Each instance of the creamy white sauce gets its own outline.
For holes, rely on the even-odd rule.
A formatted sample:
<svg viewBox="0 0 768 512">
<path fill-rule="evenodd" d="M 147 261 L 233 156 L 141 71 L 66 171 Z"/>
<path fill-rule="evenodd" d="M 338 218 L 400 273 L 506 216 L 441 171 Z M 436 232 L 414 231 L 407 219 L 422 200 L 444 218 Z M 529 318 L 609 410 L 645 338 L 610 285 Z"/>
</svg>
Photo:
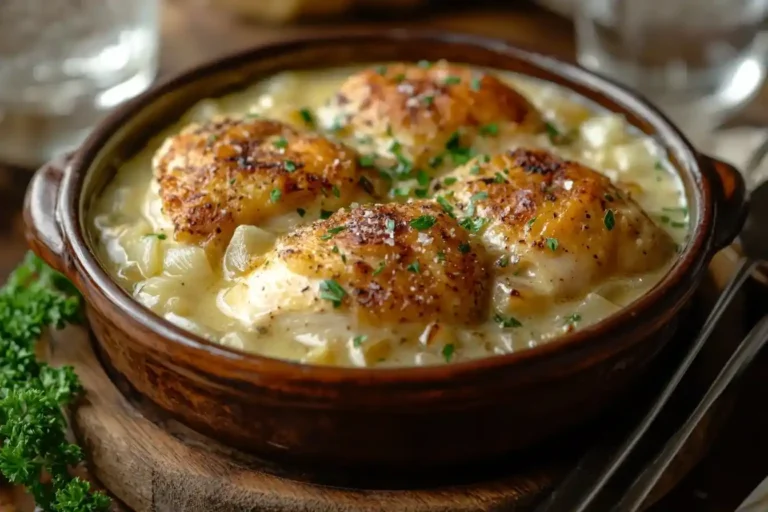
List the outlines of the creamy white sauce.
<svg viewBox="0 0 768 512">
<path fill-rule="evenodd" d="M 164 139 L 192 121 L 204 121 L 216 115 L 252 113 L 301 125 L 297 110 L 305 107 L 316 114 L 348 75 L 360 68 L 346 68 L 321 71 L 284 72 L 237 93 L 220 98 L 203 100 L 156 137 L 142 151 L 126 162 L 93 205 L 88 215 L 98 257 L 114 277 L 142 304 L 179 326 L 230 347 L 277 357 L 314 363 L 361 366 L 407 366 L 445 363 L 521 350 L 544 343 L 564 333 L 594 323 L 623 308 L 655 285 L 668 270 L 668 266 L 647 274 L 604 282 L 578 300 L 556 304 L 529 316 L 518 316 L 523 326 L 501 330 L 489 309 L 488 322 L 475 328 L 418 325 L 364 326 L 330 307 L 318 314 L 294 290 L 317 286 L 317 280 L 297 275 L 278 265 L 245 274 L 243 262 L 250 254 L 270 251 L 276 235 L 317 216 L 279 218 L 266 225 L 244 231 L 247 240 L 231 247 L 222 262 L 210 262 L 201 248 L 173 241 L 173 226 L 163 213 L 151 166 L 152 157 Z M 568 159 L 577 160 L 607 175 L 626 190 L 678 244 L 685 244 L 688 229 L 682 184 L 652 140 L 626 124 L 623 117 L 602 112 L 557 86 L 504 73 L 497 73 L 524 94 L 552 123 L 573 136 L 572 144 L 552 145 L 547 134 L 481 139 L 474 148 L 481 153 L 492 153 L 522 146 L 543 147 Z M 350 138 L 344 140 L 364 154 L 386 150 L 388 143 Z M 291 313 L 278 316 L 272 314 L 280 301 L 290 302 Z M 418 187 L 416 180 L 397 184 L 405 190 Z M 516 277 L 522 285 L 537 277 L 523 274 Z M 508 284 L 498 284 L 493 293 L 505 295 Z M 448 343 L 454 350 L 447 358 L 444 348 Z M 567 272 L 568 262 L 558 271 Z M 364 334 L 368 342 L 358 342 Z"/>
</svg>

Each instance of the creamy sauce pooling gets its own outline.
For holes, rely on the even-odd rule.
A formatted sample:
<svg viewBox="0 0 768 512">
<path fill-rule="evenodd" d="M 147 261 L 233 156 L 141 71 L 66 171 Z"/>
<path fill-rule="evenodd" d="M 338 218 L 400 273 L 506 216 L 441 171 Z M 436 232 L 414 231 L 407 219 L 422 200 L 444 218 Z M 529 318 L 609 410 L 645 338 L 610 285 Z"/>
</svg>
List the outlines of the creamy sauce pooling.
<svg viewBox="0 0 768 512">
<path fill-rule="evenodd" d="M 211 258 L 199 245 L 175 241 L 173 224 L 163 210 L 157 182 L 153 177 L 152 160 L 165 139 L 192 122 L 203 122 L 221 115 L 256 116 L 288 122 L 303 131 L 311 127 L 330 138 L 344 142 L 359 152 L 360 158 L 381 167 L 397 165 L 398 157 L 391 140 L 357 135 L 344 127 L 344 119 L 327 105 L 347 77 L 363 68 L 347 68 L 318 71 L 284 72 L 224 98 L 205 99 L 151 141 L 140 153 L 124 164 L 90 209 L 89 222 L 97 256 L 117 281 L 141 303 L 174 324 L 227 346 L 269 356 L 319 364 L 362 366 L 405 366 L 439 364 L 524 350 L 600 320 L 622 309 L 654 286 L 668 270 L 674 258 L 654 270 L 616 279 L 607 279 L 575 296 L 544 302 L 542 306 L 502 312 L 498 297 L 508 296 L 513 287 L 530 285 L 540 278 L 530 268 L 498 275 L 497 269 L 510 261 L 491 255 L 486 321 L 472 325 L 449 325 L 439 322 L 385 322 L 374 325 L 360 321 L 343 308 L 334 307 L 324 280 L 296 273 L 276 255 L 285 235 L 331 213 L 316 209 L 302 209 L 272 218 L 259 226 L 239 226 L 222 258 Z M 555 85 L 487 69 L 523 94 L 540 112 L 547 125 L 537 133 L 506 133 L 491 125 L 472 143 L 472 155 L 493 155 L 521 147 L 543 149 L 601 172 L 637 203 L 680 247 L 688 237 L 688 220 L 682 184 L 654 142 L 626 124 L 622 117 L 600 111 Z M 434 166 L 432 180 L 416 172 L 392 184 L 390 201 L 404 202 L 433 195 L 436 181 L 445 180 L 461 164 L 447 158 Z M 429 235 L 418 232 L 415 244 L 431 244 Z M 263 257 L 270 263 L 256 267 L 250 262 Z M 558 242 L 548 237 L 546 242 L 555 253 Z M 354 198 L 351 208 L 370 199 Z M 317 298 L 325 285 L 324 301 Z"/>
</svg>

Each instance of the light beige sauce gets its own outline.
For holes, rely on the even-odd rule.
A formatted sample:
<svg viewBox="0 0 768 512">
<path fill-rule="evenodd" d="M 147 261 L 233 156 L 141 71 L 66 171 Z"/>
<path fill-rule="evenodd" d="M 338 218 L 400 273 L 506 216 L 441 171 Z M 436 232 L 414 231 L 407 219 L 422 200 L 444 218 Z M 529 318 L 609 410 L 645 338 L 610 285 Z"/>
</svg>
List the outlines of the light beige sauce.
<svg viewBox="0 0 768 512">
<path fill-rule="evenodd" d="M 450 339 L 428 344 L 422 342 L 434 325 L 363 326 L 333 307 L 318 313 L 285 315 L 274 319 L 270 313 L 281 299 L 281 288 L 295 286 L 318 286 L 315 281 L 278 269 L 260 276 L 257 285 L 272 287 L 267 295 L 253 289 L 251 276 L 237 272 L 236 250 L 229 251 L 230 262 L 209 262 L 201 248 L 173 241 L 173 226 L 163 214 L 151 165 L 152 157 L 164 139 L 192 121 L 203 121 L 217 115 L 252 113 L 301 125 L 298 110 L 305 107 L 321 119 L 323 106 L 349 74 L 361 68 L 347 68 L 318 71 L 285 72 L 227 97 L 203 100 L 152 140 L 140 153 L 126 162 L 90 209 L 89 223 L 99 258 L 114 278 L 142 304 L 179 326 L 228 346 L 275 357 L 321 364 L 368 366 L 409 366 L 452 362 L 515 351 L 542 344 L 566 332 L 592 324 L 620 310 L 653 287 L 668 270 L 669 265 L 651 273 L 605 282 L 577 300 L 560 303 L 534 314 L 516 316 L 522 325 L 512 329 L 499 327 L 489 310 L 486 324 L 440 331 Z M 678 244 L 684 244 L 688 233 L 682 185 L 652 141 L 627 125 L 622 117 L 598 111 L 557 86 L 497 72 L 523 94 L 553 123 L 575 134 L 572 144 L 552 145 L 547 134 L 482 139 L 475 148 L 479 153 L 494 153 L 521 146 L 545 148 L 565 158 L 584 162 L 632 192 L 632 196 Z M 268 252 L 277 235 L 318 217 L 290 215 L 248 232 L 248 251 Z M 380 141 L 357 140 L 348 136 L 343 140 L 365 155 L 375 152 Z M 419 187 L 415 180 L 397 184 L 402 193 Z M 451 344 L 451 353 L 446 357 L 446 344 Z"/>
</svg>

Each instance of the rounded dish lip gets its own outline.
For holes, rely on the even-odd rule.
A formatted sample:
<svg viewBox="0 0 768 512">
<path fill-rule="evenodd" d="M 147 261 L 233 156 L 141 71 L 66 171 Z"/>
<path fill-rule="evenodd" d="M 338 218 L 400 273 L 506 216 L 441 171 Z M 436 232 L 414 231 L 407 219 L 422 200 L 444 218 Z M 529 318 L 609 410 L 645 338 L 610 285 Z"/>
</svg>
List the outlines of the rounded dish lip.
<svg viewBox="0 0 768 512">
<path fill-rule="evenodd" d="M 78 220 L 84 177 L 94 158 L 118 129 L 141 108 L 146 108 L 159 97 L 180 86 L 221 70 L 235 68 L 238 63 L 258 59 L 265 55 L 289 54 L 308 44 L 353 44 L 407 40 L 414 43 L 425 42 L 472 45 L 516 57 L 546 71 L 587 87 L 624 105 L 630 110 L 642 115 L 658 132 L 658 137 L 673 144 L 683 166 L 698 167 L 698 154 L 674 125 L 662 114 L 638 95 L 612 82 L 566 62 L 497 39 L 440 31 L 414 31 L 399 29 L 345 33 L 328 36 L 322 35 L 279 41 L 251 48 L 199 66 L 161 83 L 111 114 L 88 138 L 70 163 L 70 167 L 83 170 L 79 174 L 64 173 L 57 217 L 74 258 L 74 263 L 123 314 L 140 319 L 145 326 L 163 338 L 164 352 L 170 344 L 177 344 L 205 355 L 221 358 L 234 366 L 230 369 L 240 372 L 278 375 L 297 380 L 309 379 L 326 382 L 350 382 L 368 384 L 404 384 L 417 382 L 425 384 L 496 368 L 540 361 L 559 351 L 576 351 L 586 344 L 598 342 L 597 335 L 610 333 L 631 320 L 635 321 L 656 305 L 664 295 L 682 279 L 686 268 L 703 266 L 710 249 L 707 234 L 712 230 L 715 211 L 708 180 L 701 180 L 693 173 L 699 219 L 684 250 L 664 276 L 653 288 L 627 306 L 594 324 L 533 347 L 514 352 L 443 365 L 416 367 L 369 368 L 315 365 L 269 357 L 224 346 L 182 329 L 143 306 L 109 276 L 91 250 Z"/>
</svg>

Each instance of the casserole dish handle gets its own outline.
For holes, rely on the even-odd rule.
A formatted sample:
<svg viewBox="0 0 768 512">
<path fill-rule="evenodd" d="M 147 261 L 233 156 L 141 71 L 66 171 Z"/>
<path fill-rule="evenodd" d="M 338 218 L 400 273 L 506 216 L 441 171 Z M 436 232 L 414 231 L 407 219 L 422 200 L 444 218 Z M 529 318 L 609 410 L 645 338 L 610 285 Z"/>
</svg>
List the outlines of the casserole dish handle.
<svg viewBox="0 0 768 512">
<path fill-rule="evenodd" d="M 738 235 L 741 230 L 745 220 L 748 208 L 745 180 L 740 171 L 730 164 L 705 155 L 706 166 L 711 170 L 710 176 L 716 202 L 714 228 L 713 251 L 716 252 L 730 245 Z"/>
<path fill-rule="evenodd" d="M 25 236 L 32 251 L 53 268 L 74 282 L 72 269 L 64 238 L 58 219 L 58 205 L 59 189 L 67 167 L 71 160 L 72 154 L 68 153 L 52 160 L 36 171 L 26 191 L 23 214 L 25 227 Z"/>
</svg>

